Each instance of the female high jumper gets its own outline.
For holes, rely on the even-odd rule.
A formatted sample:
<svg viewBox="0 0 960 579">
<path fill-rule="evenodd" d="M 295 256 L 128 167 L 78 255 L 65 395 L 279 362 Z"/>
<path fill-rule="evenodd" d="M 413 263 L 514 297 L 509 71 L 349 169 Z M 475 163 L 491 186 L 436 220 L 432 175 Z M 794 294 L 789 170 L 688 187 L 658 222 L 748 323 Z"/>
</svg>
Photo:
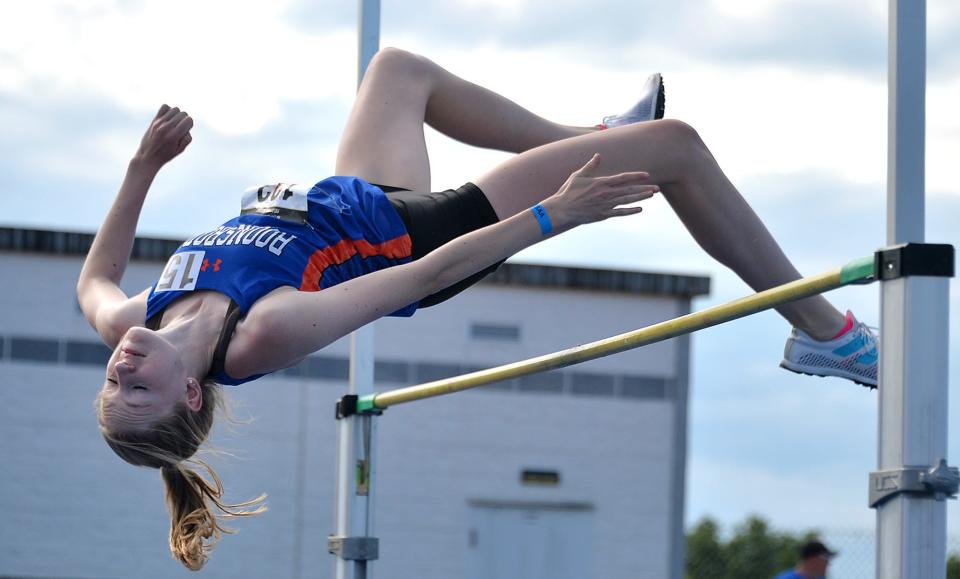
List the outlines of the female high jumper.
<svg viewBox="0 0 960 579">
<path fill-rule="evenodd" d="M 242 504 L 223 503 L 221 481 L 206 463 L 192 457 L 210 430 L 223 384 L 236 385 L 292 365 L 365 324 L 387 315 L 411 316 L 417 308 L 436 305 L 481 279 L 508 257 L 533 244 L 583 224 L 640 212 L 639 202 L 661 192 L 700 246 L 758 292 L 801 277 L 751 208 L 732 185 L 694 129 L 677 120 L 662 120 L 664 96 L 660 75 L 650 76 L 639 103 L 625 114 L 608 117 L 595 128 L 553 124 L 494 93 L 455 76 L 424 57 L 388 47 L 373 57 L 340 142 L 335 175 L 308 187 L 280 184 L 251 188 L 241 198 L 241 215 L 186 241 L 169 260 L 155 285 L 130 298 L 119 288 L 131 251 L 142 205 L 157 171 L 190 145 L 193 121 L 185 112 L 163 105 L 146 131 L 113 204 L 95 238 L 79 278 L 77 292 L 84 315 L 113 351 L 96 405 L 101 432 L 112 449 L 130 464 L 160 468 L 172 519 L 170 545 L 173 555 L 190 569 L 199 569 L 223 530 L 219 519 L 260 513 L 262 497 Z M 864 325 L 818 295 L 776 308 L 793 327 L 781 365 L 792 371 L 823 376 L 839 376 L 873 387 L 877 381 L 876 339 Z M 457 189 L 432 193 L 423 123 L 452 138 L 475 146 L 517 153 L 514 157 Z M 205 479 L 190 464 L 208 471 Z"/>
</svg>

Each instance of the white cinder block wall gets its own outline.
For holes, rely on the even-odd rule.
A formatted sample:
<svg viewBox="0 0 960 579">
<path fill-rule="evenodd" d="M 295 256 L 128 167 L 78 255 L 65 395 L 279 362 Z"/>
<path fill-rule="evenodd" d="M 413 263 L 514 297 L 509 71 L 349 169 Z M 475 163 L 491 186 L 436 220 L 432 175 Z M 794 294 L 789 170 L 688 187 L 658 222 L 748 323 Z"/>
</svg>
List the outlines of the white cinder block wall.
<svg viewBox="0 0 960 579">
<path fill-rule="evenodd" d="M 688 348 L 684 340 L 674 340 L 528 380 L 392 408 L 379 419 L 376 524 L 382 555 L 373 567 L 378 578 L 467 578 L 471 572 L 471 544 L 476 505 L 535 510 L 576 505 L 590 516 L 580 548 L 588 555 L 590 576 L 604 579 L 669 577 L 679 548 L 676 538 L 682 527 L 683 438 Z M 0 229 L 0 274 L 6 289 L 0 316 L 0 576 L 49 577 L 194 577 L 170 557 L 166 543 L 168 523 L 158 471 L 129 467 L 111 453 L 97 433 L 92 400 L 104 377 L 95 336 L 79 312 L 73 292 L 83 255 L 74 245 L 90 242 L 88 235 L 64 244 L 63 233 Z M 212 577 L 330 577 L 333 559 L 326 551 L 326 536 L 333 530 L 334 403 L 345 389 L 346 340 L 341 340 L 302 366 L 229 391 L 239 417 L 252 419 L 247 425 L 217 425 L 211 444 L 235 456 L 206 456 L 222 476 L 230 501 L 268 493 L 270 511 L 262 516 L 232 524 L 240 533 L 224 538 L 201 575 Z M 706 292 L 706 279 L 631 273 L 656 288 L 652 294 L 593 288 L 525 285 L 493 279 L 438 307 L 422 310 L 410 319 L 389 319 L 377 323 L 378 389 L 400 387 L 422 378 L 508 362 L 590 341 L 685 313 L 692 295 Z M 131 294 L 152 284 L 163 260 L 147 259 L 132 262 L 124 285 Z M 524 469 L 558 472 L 558 486 L 531 486 L 520 483 Z M 541 279 L 550 268 L 513 266 L 512 278 Z M 476 336 L 476 324 L 506 328 L 507 339 Z"/>
</svg>

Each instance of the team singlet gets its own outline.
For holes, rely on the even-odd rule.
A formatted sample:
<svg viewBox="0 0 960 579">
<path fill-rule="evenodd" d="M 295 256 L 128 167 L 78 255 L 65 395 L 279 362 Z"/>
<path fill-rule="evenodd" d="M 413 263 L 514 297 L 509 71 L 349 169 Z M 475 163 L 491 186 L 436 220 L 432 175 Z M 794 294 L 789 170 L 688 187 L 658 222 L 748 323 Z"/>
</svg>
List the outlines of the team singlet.
<svg viewBox="0 0 960 579">
<path fill-rule="evenodd" d="M 258 299 L 278 287 L 289 286 L 305 291 L 318 291 L 371 272 L 410 261 L 412 245 L 403 222 L 381 190 L 356 177 L 330 177 L 311 187 L 281 184 L 248 189 L 243 195 L 241 215 L 208 232 L 187 239 L 169 259 L 159 279 L 152 288 L 147 301 L 147 320 L 178 298 L 191 291 L 210 290 L 225 294 L 236 302 L 243 317 Z M 418 306 L 415 302 L 390 315 L 411 316 Z"/>
</svg>

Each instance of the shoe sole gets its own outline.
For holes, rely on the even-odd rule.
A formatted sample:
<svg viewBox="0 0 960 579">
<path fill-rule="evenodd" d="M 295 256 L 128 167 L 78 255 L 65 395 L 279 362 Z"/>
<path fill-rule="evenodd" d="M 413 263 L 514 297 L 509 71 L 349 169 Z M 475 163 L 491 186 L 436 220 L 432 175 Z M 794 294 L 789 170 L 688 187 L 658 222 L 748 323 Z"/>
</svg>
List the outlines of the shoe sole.
<svg viewBox="0 0 960 579">
<path fill-rule="evenodd" d="M 658 79 L 660 80 L 657 93 L 656 102 L 656 106 L 653 119 L 658 120 L 663 118 L 665 113 L 665 87 L 662 76 Z"/>
<path fill-rule="evenodd" d="M 826 374 L 816 373 L 812 370 L 808 370 L 807 367 L 799 366 L 795 366 L 791 367 L 787 362 L 781 361 L 779 366 L 784 369 L 799 374 L 817 377 L 838 377 L 850 380 L 860 385 L 872 390 L 877 389 L 877 384 L 865 382 L 858 376 L 851 373 L 840 373 Z"/>
</svg>

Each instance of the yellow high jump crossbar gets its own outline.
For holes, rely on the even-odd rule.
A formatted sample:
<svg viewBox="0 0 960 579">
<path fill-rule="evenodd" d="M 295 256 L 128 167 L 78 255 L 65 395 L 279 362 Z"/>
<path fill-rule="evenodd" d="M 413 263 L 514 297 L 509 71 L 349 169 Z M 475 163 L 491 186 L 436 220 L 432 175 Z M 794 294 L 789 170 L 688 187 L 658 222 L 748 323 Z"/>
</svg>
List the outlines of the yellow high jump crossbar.
<svg viewBox="0 0 960 579">
<path fill-rule="evenodd" d="M 851 284 L 874 282 L 880 269 L 880 255 L 859 259 L 820 274 L 804 278 L 703 310 L 615 336 L 537 357 L 462 375 L 389 391 L 359 396 L 356 401 L 356 414 L 375 413 L 395 405 L 439 396 L 518 377 L 565 367 L 654 343 L 710 327 Z"/>
</svg>

